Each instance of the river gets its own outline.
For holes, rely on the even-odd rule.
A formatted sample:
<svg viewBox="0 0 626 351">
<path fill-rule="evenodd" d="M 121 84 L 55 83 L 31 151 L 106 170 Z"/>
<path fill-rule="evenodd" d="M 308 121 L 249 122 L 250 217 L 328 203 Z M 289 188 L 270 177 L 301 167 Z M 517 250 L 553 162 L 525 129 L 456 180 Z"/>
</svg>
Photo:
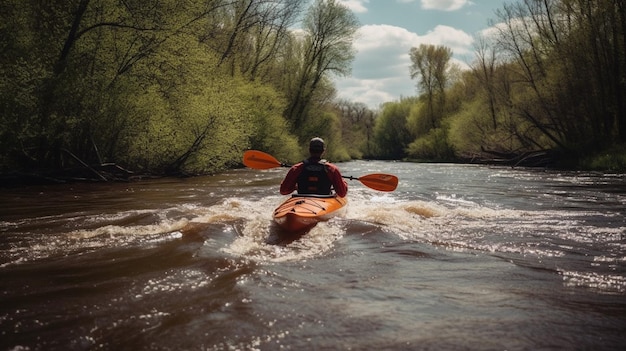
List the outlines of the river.
<svg viewBox="0 0 626 351">
<path fill-rule="evenodd" d="M 130 183 L 58 185 L 0 189 L 0 350 L 488 350 L 619 350 L 626 344 L 626 176 L 465 165 L 358 161 L 339 164 L 344 175 L 360 176 L 372 173 L 393 173 L 401 179 L 396 192 L 379 193 L 352 179 L 347 212 L 343 216 L 319 224 L 297 240 L 284 237 L 271 222 L 271 212 L 285 197 L 278 195 L 278 186 L 286 170 L 235 169 L 219 175 L 184 179 L 161 179 Z"/>
</svg>

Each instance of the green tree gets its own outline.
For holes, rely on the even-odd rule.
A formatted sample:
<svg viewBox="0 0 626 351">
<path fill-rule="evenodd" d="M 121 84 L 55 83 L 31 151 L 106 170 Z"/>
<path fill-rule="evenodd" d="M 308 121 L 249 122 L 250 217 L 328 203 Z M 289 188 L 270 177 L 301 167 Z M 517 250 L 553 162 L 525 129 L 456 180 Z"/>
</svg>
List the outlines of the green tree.
<svg viewBox="0 0 626 351">
<path fill-rule="evenodd" d="M 437 128 L 442 118 L 445 107 L 445 90 L 449 82 L 448 71 L 450 68 L 450 61 L 452 54 L 452 50 L 444 46 L 438 46 L 421 44 L 418 48 L 413 47 L 409 52 L 412 63 L 410 67 L 410 74 L 412 79 L 419 79 L 417 85 L 419 89 L 426 98 L 428 114 L 432 128 Z"/>
<path fill-rule="evenodd" d="M 412 107 L 416 103 L 416 98 L 404 98 L 397 102 L 390 102 L 386 103 L 382 106 L 382 110 L 375 122 L 374 131 L 374 138 L 376 142 L 376 155 L 381 158 L 386 159 L 402 159 L 407 156 L 406 151 L 408 144 L 413 140 L 407 124 L 407 119 Z"/>
<path fill-rule="evenodd" d="M 242 102 L 249 112 L 250 124 L 248 131 L 250 140 L 250 148 L 253 149 L 263 150 L 272 154 L 282 160 L 299 160 L 302 156 L 297 138 L 289 132 L 289 125 L 282 115 L 285 105 L 284 97 L 276 91 L 273 87 L 255 82 L 248 84 L 242 96 Z"/>
<path fill-rule="evenodd" d="M 413 131 L 414 141 L 408 145 L 406 152 L 413 157 L 422 159 L 431 158 L 439 160 L 448 159 L 453 153 L 447 142 L 447 130 L 448 126 L 443 123 L 448 111 L 446 96 L 446 90 L 450 84 L 452 75 L 450 60 L 453 52 L 447 47 L 421 44 L 418 48 L 411 48 L 410 53 L 412 64 L 410 68 L 411 79 L 418 79 L 418 88 L 422 92 L 420 104 L 415 105 L 410 114 L 409 121 L 409 128 Z"/>
<path fill-rule="evenodd" d="M 83 0 L 38 2 L 7 1 L 2 3 L 0 31 L 4 34 L 0 42 L 6 50 L 0 53 L 1 69 L 8 79 L 0 84 L 0 120 L 3 148 L 0 158 L 3 169 L 35 166 L 63 168 L 78 160 L 81 164 L 99 164 L 105 162 L 121 162 L 133 168 L 169 173 L 212 172 L 240 161 L 240 151 L 252 143 L 266 144 L 272 135 L 281 134 L 285 145 L 294 144 L 282 116 L 274 111 L 285 111 L 285 102 L 282 97 L 247 79 L 243 80 L 231 70 L 221 68 L 220 61 L 241 51 L 238 45 L 216 46 L 218 34 L 223 30 L 222 10 L 238 4 L 216 0 L 182 3 L 172 0 L 136 2 L 104 2 Z M 271 28 L 276 20 L 284 26 L 288 21 L 281 1 L 267 1 L 256 8 Z M 249 92 L 257 89 L 261 103 L 254 106 L 246 99 L 256 97 Z M 235 38 L 252 38 L 249 31 L 241 31 Z M 262 128 L 269 120 L 274 132 Z"/>
</svg>

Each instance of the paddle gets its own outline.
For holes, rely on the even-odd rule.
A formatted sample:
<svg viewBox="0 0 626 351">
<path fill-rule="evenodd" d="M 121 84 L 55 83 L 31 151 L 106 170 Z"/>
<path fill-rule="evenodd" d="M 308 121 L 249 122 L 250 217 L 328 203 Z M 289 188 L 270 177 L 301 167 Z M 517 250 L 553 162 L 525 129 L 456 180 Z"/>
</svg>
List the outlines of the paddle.
<svg viewBox="0 0 626 351">
<path fill-rule="evenodd" d="M 350 176 L 341 176 L 344 178 L 352 180 L 359 180 L 363 184 L 372 189 L 380 191 L 390 192 L 395 190 L 398 184 L 398 178 L 394 175 L 376 173 L 378 174 L 371 174 L 362 176 L 357 178 Z"/>
<path fill-rule="evenodd" d="M 378 173 L 362 176 L 357 178 L 352 176 L 341 176 L 344 178 L 351 180 L 358 180 L 364 185 L 376 190 L 389 192 L 395 190 L 398 184 L 398 178 L 394 175 Z M 291 167 L 290 165 L 282 163 L 271 155 L 257 150 L 249 150 L 244 152 L 243 161 L 244 165 L 250 168 L 264 170 L 279 167 Z"/>
<path fill-rule="evenodd" d="M 254 150 L 248 150 L 244 152 L 243 161 L 244 165 L 250 168 L 257 169 L 269 169 L 279 167 L 291 167 L 290 165 L 284 164 L 280 162 L 275 158 L 271 155 L 260 151 Z"/>
</svg>

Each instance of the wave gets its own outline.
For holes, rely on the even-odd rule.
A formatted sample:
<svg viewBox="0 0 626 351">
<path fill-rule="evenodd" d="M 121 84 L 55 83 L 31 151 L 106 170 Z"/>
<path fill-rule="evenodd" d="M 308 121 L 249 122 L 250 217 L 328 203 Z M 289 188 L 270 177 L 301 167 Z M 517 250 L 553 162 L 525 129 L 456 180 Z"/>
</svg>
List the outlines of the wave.
<svg viewBox="0 0 626 351">
<path fill-rule="evenodd" d="M 626 224 L 619 214 L 609 212 L 556 210 L 550 211 L 519 210 L 485 206 L 468 199 L 451 195 L 435 194 L 433 198 L 412 199 L 402 194 L 384 194 L 362 189 L 351 191 L 347 210 L 343 216 L 317 225 L 303 236 L 295 238 L 283 237 L 272 221 L 272 210 L 285 199 L 281 196 L 263 196 L 259 194 L 257 199 L 229 197 L 214 205 L 204 206 L 190 203 L 163 209 L 132 210 L 105 214 L 75 213 L 0 223 L 0 233 L 3 237 L 0 267 L 25 263 L 50 257 L 84 253 L 105 248 L 124 247 L 130 245 L 156 245 L 168 241 L 192 238 L 204 242 L 205 248 L 231 256 L 263 263 L 301 261 L 325 255 L 340 244 L 345 235 L 358 235 L 360 231 L 372 229 L 392 235 L 403 241 L 419 242 L 452 251 L 483 252 L 505 258 L 515 262 L 523 261 L 522 265 L 551 269 L 562 274 L 566 284 L 605 288 L 623 293 L 626 282 L 622 279 L 615 279 L 611 273 L 622 269 L 626 261 L 623 248 L 626 235 Z"/>
</svg>

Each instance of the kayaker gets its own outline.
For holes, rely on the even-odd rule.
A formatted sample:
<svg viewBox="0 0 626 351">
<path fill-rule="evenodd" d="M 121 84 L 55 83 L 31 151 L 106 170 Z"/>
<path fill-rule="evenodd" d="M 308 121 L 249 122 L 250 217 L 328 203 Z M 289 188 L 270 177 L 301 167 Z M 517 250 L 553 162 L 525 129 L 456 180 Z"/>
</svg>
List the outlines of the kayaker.
<svg viewBox="0 0 626 351">
<path fill-rule="evenodd" d="M 297 190 L 298 194 L 331 195 L 333 189 L 337 196 L 344 197 L 347 195 L 348 187 L 337 166 L 321 158 L 325 151 L 325 144 L 323 139 L 316 137 L 310 140 L 309 149 L 310 157 L 307 159 L 292 166 L 280 186 L 280 194 L 287 195 Z"/>
</svg>

